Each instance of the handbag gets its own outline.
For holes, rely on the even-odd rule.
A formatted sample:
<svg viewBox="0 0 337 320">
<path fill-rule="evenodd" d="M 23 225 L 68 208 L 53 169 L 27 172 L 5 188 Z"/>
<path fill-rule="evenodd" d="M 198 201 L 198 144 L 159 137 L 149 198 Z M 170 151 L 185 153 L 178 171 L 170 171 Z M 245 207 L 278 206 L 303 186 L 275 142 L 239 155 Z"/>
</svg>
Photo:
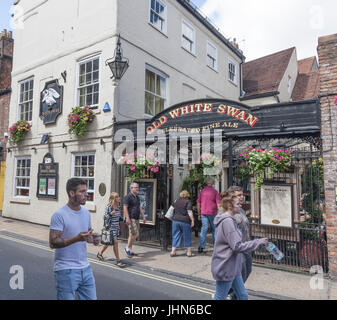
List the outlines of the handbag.
<svg viewBox="0 0 337 320">
<path fill-rule="evenodd" d="M 165 218 L 166 218 L 170 220 L 172 220 L 174 212 L 174 207 L 171 205 L 167 212 L 166 211 Z"/>
<path fill-rule="evenodd" d="M 111 233 L 110 229 L 103 228 L 102 230 L 101 237 L 101 244 L 106 245 L 110 245 L 111 239 Z"/>
</svg>

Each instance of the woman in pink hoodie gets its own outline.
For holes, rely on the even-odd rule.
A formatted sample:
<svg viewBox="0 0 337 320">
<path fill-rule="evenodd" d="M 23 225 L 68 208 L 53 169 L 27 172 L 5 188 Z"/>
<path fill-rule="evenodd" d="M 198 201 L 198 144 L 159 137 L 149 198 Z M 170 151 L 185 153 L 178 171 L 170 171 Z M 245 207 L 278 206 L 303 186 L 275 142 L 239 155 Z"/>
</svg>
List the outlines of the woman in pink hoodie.
<svg viewBox="0 0 337 320">
<path fill-rule="evenodd" d="M 242 268 L 242 254 L 240 253 L 254 251 L 261 245 L 265 245 L 268 243 L 268 239 L 264 238 L 252 240 L 253 241 L 242 242 L 242 234 L 238 228 L 233 216 L 240 211 L 239 197 L 230 197 L 228 195 L 222 199 L 222 207 L 224 211 L 216 216 L 214 220 L 214 224 L 216 228 L 216 236 L 212 260 L 211 269 L 213 277 L 216 281 L 216 290 L 213 300 L 225 300 L 230 289 L 233 288 L 238 300 L 248 300 L 248 297 L 241 274 Z"/>
</svg>

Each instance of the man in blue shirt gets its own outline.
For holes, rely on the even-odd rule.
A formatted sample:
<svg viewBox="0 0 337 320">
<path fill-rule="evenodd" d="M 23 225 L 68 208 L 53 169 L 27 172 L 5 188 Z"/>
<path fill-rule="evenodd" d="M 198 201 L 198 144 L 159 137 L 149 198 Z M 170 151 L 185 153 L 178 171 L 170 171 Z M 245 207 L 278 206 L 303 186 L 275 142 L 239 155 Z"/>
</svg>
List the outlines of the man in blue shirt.
<svg viewBox="0 0 337 320">
<path fill-rule="evenodd" d="M 91 219 L 89 211 L 81 205 L 86 204 L 87 194 L 87 186 L 84 180 L 77 178 L 72 178 L 67 181 L 66 188 L 69 200 L 67 204 L 54 213 L 51 219 L 49 241 L 51 249 L 55 249 L 54 264 L 54 273 L 58 300 L 74 300 L 76 292 L 80 300 L 97 300 L 96 293 L 95 281 L 88 259 L 86 242 L 92 242 L 92 236 Z M 94 245 L 99 245 L 99 240 L 94 240 Z"/>
</svg>

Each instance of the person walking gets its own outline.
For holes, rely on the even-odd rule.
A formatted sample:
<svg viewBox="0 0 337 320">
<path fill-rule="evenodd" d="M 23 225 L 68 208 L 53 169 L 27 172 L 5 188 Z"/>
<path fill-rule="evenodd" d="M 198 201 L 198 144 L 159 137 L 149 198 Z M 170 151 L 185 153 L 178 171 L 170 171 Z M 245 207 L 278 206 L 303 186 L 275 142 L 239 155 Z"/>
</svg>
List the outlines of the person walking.
<svg viewBox="0 0 337 320">
<path fill-rule="evenodd" d="M 127 196 L 125 196 L 123 203 L 124 203 L 123 208 L 124 216 L 126 220 L 126 224 L 128 225 L 129 232 L 128 243 L 127 247 L 124 249 L 127 256 L 130 258 L 137 255 L 132 251 L 132 246 L 139 236 L 139 232 L 140 228 L 139 221 L 140 214 L 142 215 L 144 224 L 146 223 L 146 218 L 140 203 L 140 199 L 138 195 L 139 191 L 139 185 L 136 183 L 132 183 L 130 186 L 130 191 Z"/>
<path fill-rule="evenodd" d="M 112 192 L 109 198 L 109 203 L 106 207 L 104 215 L 104 226 L 106 230 L 110 231 L 110 244 L 104 244 L 99 252 L 98 251 L 97 257 L 99 260 L 104 261 L 103 254 L 109 245 L 113 245 L 113 249 L 116 259 L 116 265 L 121 268 L 125 268 L 126 264 L 122 263 L 120 259 L 118 245 L 118 238 L 120 234 L 120 222 L 121 218 L 120 209 L 120 198 L 117 192 Z"/>
<path fill-rule="evenodd" d="M 176 200 L 173 204 L 174 212 L 172 220 L 172 249 L 170 255 L 171 257 L 175 257 L 177 255 L 176 253 L 177 247 L 180 247 L 182 237 L 184 237 L 184 247 L 187 248 L 187 256 L 192 257 L 196 255 L 192 253 L 191 247 L 192 243 L 191 237 L 192 231 L 194 224 L 194 218 L 192 208 L 192 202 L 188 199 L 190 195 L 187 190 L 183 190 L 180 194 L 180 198 Z"/>
<path fill-rule="evenodd" d="M 84 180 L 77 178 L 72 178 L 67 181 L 66 188 L 69 200 L 67 204 L 55 212 L 51 218 L 49 238 L 49 244 L 52 249 L 55 249 L 54 262 L 54 268 L 53 268 L 56 286 L 58 300 L 74 300 L 76 293 L 80 300 L 97 300 L 95 281 L 91 267 L 88 261 L 86 242 L 93 242 L 97 247 L 100 241 L 98 236 L 93 237 L 93 230 L 91 226 L 91 219 L 89 211 L 82 206 L 86 203 L 87 195 L 87 185 Z"/>
<path fill-rule="evenodd" d="M 239 186 L 230 186 L 227 191 L 229 195 L 237 197 L 239 200 L 240 207 L 240 211 L 234 215 L 234 218 L 240 231 L 242 235 L 242 242 L 246 242 L 250 240 L 250 236 L 249 232 L 250 228 L 249 225 L 249 221 L 242 207 L 244 201 L 243 188 Z M 252 252 L 242 252 L 242 273 L 243 282 L 245 283 L 252 271 Z M 235 293 L 231 289 L 230 294 L 231 300 L 237 300 Z"/>
<path fill-rule="evenodd" d="M 206 246 L 207 236 L 209 226 L 211 227 L 213 236 L 213 245 L 215 240 L 215 232 L 216 232 L 214 224 L 214 219 L 216 215 L 221 204 L 219 194 L 217 190 L 213 187 L 214 183 L 214 179 L 209 176 L 206 180 L 206 187 L 201 190 L 197 200 L 198 220 L 202 222 L 200 237 L 200 244 L 198 250 L 199 253 L 202 253 Z"/>
<path fill-rule="evenodd" d="M 248 300 L 248 295 L 245 288 L 241 273 L 242 267 L 242 255 L 239 253 L 257 250 L 256 249 L 261 245 L 268 244 L 268 239 L 264 238 L 254 240 L 246 242 L 242 242 L 242 236 L 234 219 L 234 215 L 240 211 L 239 198 L 227 195 L 229 196 L 222 198 L 222 205 L 224 212 L 215 216 L 214 223 L 217 229 L 214 250 L 212 258 L 211 269 L 213 277 L 216 281 L 216 291 L 213 300 L 225 300 L 231 287 L 233 288 L 238 300 Z"/>
</svg>

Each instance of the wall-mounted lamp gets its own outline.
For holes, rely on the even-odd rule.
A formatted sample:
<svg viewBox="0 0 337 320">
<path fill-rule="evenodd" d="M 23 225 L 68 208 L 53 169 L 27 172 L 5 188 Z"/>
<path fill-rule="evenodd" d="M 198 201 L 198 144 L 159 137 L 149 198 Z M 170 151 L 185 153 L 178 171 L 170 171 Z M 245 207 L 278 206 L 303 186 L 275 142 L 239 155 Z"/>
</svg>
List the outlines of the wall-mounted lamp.
<svg viewBox="0 0 337 320">
<path fill-rule="evenodd" d="M 10 153 L 12 152 L 10 148 L 7 148 L 7 152 Z"/>
<path fill-rule="evenodd" d="M 62 148 L 66 148 L 67 147 L 65 143 L 63 143 L 62 146 Z"/>
<path fill-rule="evenodd" d="M 34 150 L 35 153 L 37 151 L 36 147 L 32 147 L 31 150 Z"/>
<path fill-rule="evenodd" d="M 107 60 L 106 61 L 106 65 L 108 65 L 111 71 L 113 76 L 112 75 L 111 79 L 120 80 L 129 67 L 129 61 L 128 59 L 123 57 L 122 48 L 121 50 L 120 33 L 118 36 L 117 46 L 114 52 L 114 57 Z"/>
<path fill-rule="evenodd" d="M 104 145 L 105 143 L 103 139 L 101 137 L 100 141 L 100 145 Z"/>
</svg>

